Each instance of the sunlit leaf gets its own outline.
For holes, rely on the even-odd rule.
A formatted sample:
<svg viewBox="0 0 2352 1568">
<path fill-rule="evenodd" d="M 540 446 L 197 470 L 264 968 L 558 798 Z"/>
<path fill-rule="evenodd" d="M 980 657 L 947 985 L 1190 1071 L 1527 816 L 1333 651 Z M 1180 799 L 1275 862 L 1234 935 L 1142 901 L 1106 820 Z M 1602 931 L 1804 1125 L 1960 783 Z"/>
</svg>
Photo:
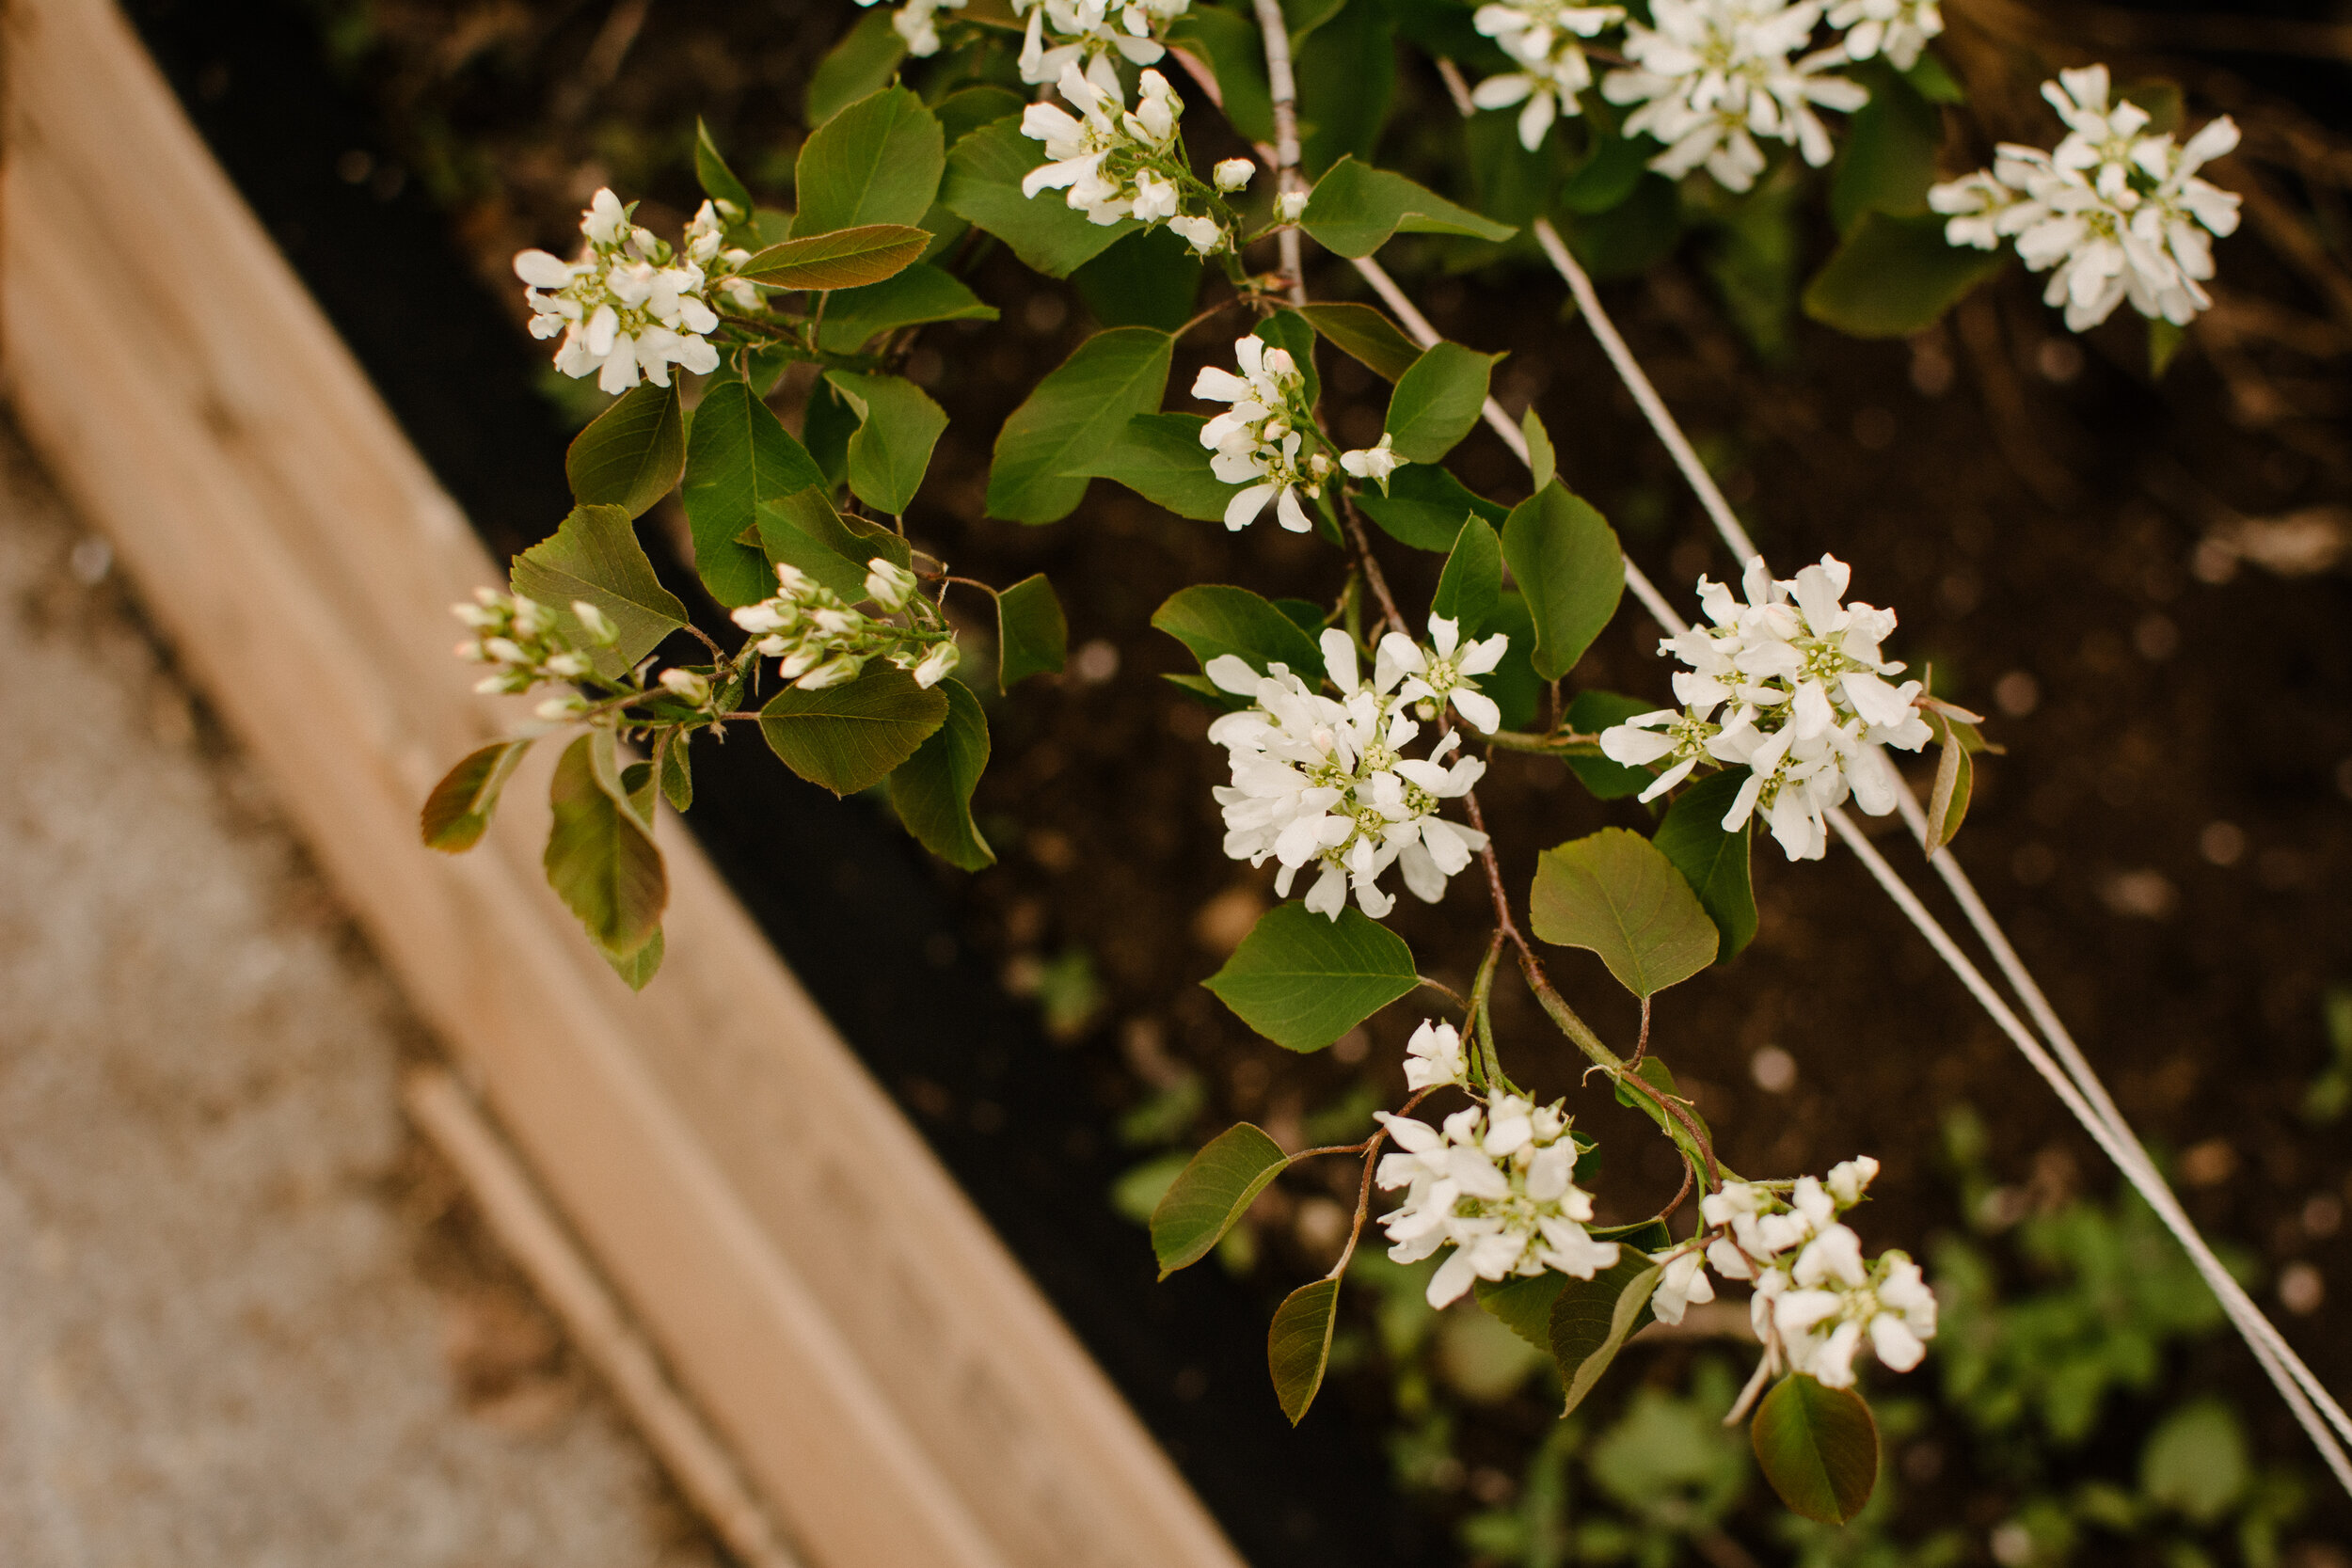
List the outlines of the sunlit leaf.
<svg viewBox="0 0 2352 1568">
<path fill-rule="evenodd" d="M 1530 898 L 1531 927 L 1541 942 L 1593 951 L 1625 988 L 1645 999 L 1698 973 L 1714 960 L 1719 942 L 1717 928 L 1675 864 L 1645 838 L 1621 828 L 1606 830 L 1543 852 Z"/>
<path fill-rule="evenodd" d="M 1410 992 L 1418 983 L 1411 952 L 1403 940 L 1350 906 L 1334 922 L 1294 900 L 1276 907 L 1262 917 L 1227 963 L 1204 984 L 1247 1023 L 1285 1049 L 1303 1053 L 1322 1050 L 1388 1004 Z"/>
<path fill-rule="evenodd" d="M 1206 1256 L 1287 1164 L 1287 1157 L 1267 1134 L 1250 1123 L 1238 1123 L 1214 1140 L 1192 1158 L 1160 1199 L 1151 1216 L 1152 1240 L 1163 1278 Z"/>
<path fill-rule="evenodd" d="M 870 225 L 920 225 L 939 191 L 945 162 L 944 134 L 938 122 L 915 93 L 894 86 L 850 103 L 813 131 L 802 146 L 797 164 L 795 186 L 799 208 L 792 224 L 795 237 L 823 235 Z"/>
<path fill-rule="evenodd" d="M 1830 1388 L 1804 1373 L 1788 1375 L 1763 1399 L 1752 1419 L 1751 1438 L 1759 1467 L 1781 1499 L 1792 1512 L 1825 1524 L 1843 1525 L 1861 1511 L 1875 1486 L 1879 1459 L 1877 1429 L 1867 1405 L 1853 1390 Z"/>
<path fill-rule="evenodd" d="M 501 741 L 474 751 L 459 762 L 437 784 L 421 809 L 421 837 L 426 847 L 454 854 L 473 847 L 485 832 L 503 786 L 532 742 L 526 739 Z"/>
<path fill-rule="evenodd" d="M 574 508 L 555 533 L 514 558 L 510 571 L 513 590 L 552 610 L 567 636 L 607 677 L 616 677 L 651 653 L 666 637 L 687 624 L 687 609 L 660 581 L 634 531 L 628 513 L 617 506 L 584 505 Z M 585 601 L 599 610 L 618 629 L 618 641 L 609 646 L 595 642 L 570 609 L 576 601 Z"/>
</svg>

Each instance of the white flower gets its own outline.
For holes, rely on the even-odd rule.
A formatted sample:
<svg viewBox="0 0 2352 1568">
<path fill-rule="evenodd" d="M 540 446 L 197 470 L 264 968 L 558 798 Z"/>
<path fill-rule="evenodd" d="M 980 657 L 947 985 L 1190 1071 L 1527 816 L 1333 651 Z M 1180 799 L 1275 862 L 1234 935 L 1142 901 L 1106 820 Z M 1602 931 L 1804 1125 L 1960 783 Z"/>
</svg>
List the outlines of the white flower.
<svg viewBox="0 0 2352 1568">
<path fill-rule="evenodd" d="M 1879 1162 L 1869 1156 L 1860 1156 L 1833 1166 L 1824 1181 L 1824 1187 L 1842 1210 L 1858 1204 L 1880 1169 Z"/>
<path fill-rule="evenodd" d="M 1478 690 L 1472 677 L 1493 672 L 1508 650 L 1508 634 L 1502 633 L 1461 646 L 1458 621 L 1433 614 L 1428 621 L 1432 647 L 1427 651 L 1401 632 L 1391 632 L 1382 639 L 1378 651 L 1380 664 L 1406 676 L 1398 691 L 1399 701 L 1422 703 L 1422 717 L 1434 718 L 1438 708 L 1449 703 L 1470 726 L 1482 735 L 1492 734 L 1500 726 L 1501 711 L 1494 700 Z"/>
<path fill-rule="evenodd" d="M 1788 581 L 1772 581 L 1758 556 L 1744 573 L 1744 605 L 1722 584 L 1701 578 L 1698 595 L 1708 621 L 1659 644 L 1687 667 L 1673 678 L 1681 707 L 1644 713 L 1604 731 L 1597 739 L 1603 754 L 1628 768 L 1669 764 L 1640 798 L 1652 800 L 1704 765 L 1744 767 L 1749 774 L 1721 825 L 1735 832 L 1759 814 L 1790 860 L 1819 859 L 1827 851 L 1826 813 L 1851 797 L 1869 816 L 1894 810 L 1899 784 L 1880 748 L 1918 751 L 1931 736 L 1915 705 L 1923 689 L 1917 681 L 1889 683 L 1905 666 L 1881 658 L 1880 644 L 1897 625 L 1894 611 L 1843 602 L 1851 568 L 1827 555 Z"/>
<path fill-rule="evenodd" d="M 1989 249 L 2010 238 L 2028 270 L 2051 272 L 2044 303 L 2064 309 L 2068 328 L 2080 332 L 2101 324 L 2125 300 L 2143 316 L 2185 325 L 2212 302 L 2201 284 L 2215 275 L 2210 239 L 2236 230 L 2240 198 L 2198 177 L 2203 165 L 2236 147 L 2239 131 L 2227 116 L 2210 122 L 2184 146 L 2168 135 L 2147 135 L 2148 114 L 2130 102 L 2110 103 L 2110 80 L 2104 65 L 2061 72 L 2042 92 L 2068 127 L 2068 135 L 2050 151 L 2006 143 L 1998 149 L 1994 166 L 1931 188 L 1930 206 L 1948 215 L 1947 242 Z"/>
<path fill-rule="evenodd" d="M 1299 221 L 1309 203 L 1311 192 L 1303 191 L 1293 191 L 1280 194 L 1276 199 L 1274 211 L 1277 222 L 1282 224 L 1294 224 Z"/>
<path fill-rule="evenodd" d="M 1410 461 L 1393 451 L 1392 434 L 1384 433 L 1379 442 L 1372 448 L 1343 452 L 1339 460 L 1342 468 L 1355 478 L 1371 480 L 1378 485 L 1384 496 L 1388 493 L 1388 482 L 1396 470 Z"/>
<path fill-rule="evenodd" d="M 961 9 L 967 0 L 907 0 L 892 20 L 893 26 L 904 42 L 908 54 L 917 57 L 927 57 L 937 53 L 942 44 L 933 21 L 934 13 L 941 9 Z M 870 8 L 876 0 L 856 0 L 862 8 Z"/>
<path fill-rule="evenodd" d="M 1351 892 L 1365 913 L 1376 919 L 1388 914 L 1395 902 L 1377 880 L 1393 864 L 1416 897 L 1434 903 L 1486 841 L 1486 834 L 1438 816 L 1441 801 L 1466 794 L 1485 771 L 1479 758 L 1447 760 L 1459 746 L 1459 736 L 1448 734 L 1422 759 L 1404 755 L 1421 731 L 1396 690 L 1403 673 L 1381 659 L 1371 681 L 1362 680 L 1354 643 L 1335 627 L 1322 636 L 1327 673 L 1341 696 L 1326 696 L 1282 664 L 1263 675 L 1235 655 L 1214 657 L 1205 672 L 1219 689 L 1254 699 L 1252 708 L 1225 715 L 1210 726 L 1209 739 L 1228 750 L 1233 782 L 1214 791 L 1226 823 L 1225 853 L 1256 865 L 1277 861 L 1276 892 L 1288 898 L 1297 873 L 1312 864 L 1319 871 L 1304 900 L 1308 909 L 1336 921 Z"/>
<path fill-rule="evenodd" d="M 1708 1303 L 1714 1299 L 1714 1288 L 1705 1269 L 1703 1251 L 1693 1244 L 1650 1256 L 1652 1261 L 1664 1265 L 1650 1304 L 1658 1320 L 1672 1326 L 1682 1322 L 1689 1305 Z"/>
<path fill-rule="evenodd" d="M 915 665 L 913 673 L 918 687 L 927 689 L 934 686 L 955 669 L 960 661 L 960 649 L 953 640 L 938 643 Z"/>
<path fill-rule="evenodd" d="M 1115 75 L 1106 85 L 1084 73 L 1073 59 L 1062 65 L 1057 89 L 1079 115 L 1041 101 L 1024 110 L 1022 134 L 1044 143 L 1047 161 L 1024 178 L 1023 195 L 1032 198 L 1048 188 L 1067 191 L 1066 203 L 1098 224 L 1108 226 L 1131 217 L 1145 224 L 1168 224 L 1202 254 L 1223 247 L 1224 232 L 1213 218 L 1184 214 L 1181 180 L 1188 179 L 1176 140 L 1182 102 L 1158 71 L 1141 71 L 1136 108 L 1128 111 Z"/>
<path fill-rule="evenodd" d="M 1310 532 L 1313 524 L 1294 491 L 1300 487 L 1311 498 L 1321 491 L 1320 454 L 1300 462 L 1304 430 L 1313 429 L 1311 412 L 1304 406 L 1305 378 L 1288 353 L 1253 336 L 1235 341 L 1237 373 L 1208 365 L 1200 371 L 1191 390 L 1194 398 L 1229 404 L 1229 410 L 1206 421 L 1200 435 L 1200 443 L 1215 453 L 1211 467 L 1222 483 L 1248 484 L 1228 504 L 1223 521 L 1235 531 L 1255 521 L 1272 500 L 1279 525 L 1294 532 Z"/>
<path fill-rule="evenodd" d="M 1883 1364 L 1897 1372 L 1913 1370 L 1924 1355 L 1924 1342 L 1936 1333 L 1936 1304 L 1917 1265 L 1900 1251 L 1889 1251 L 1869 1271 L 1834 1289 L 1803 1285 L 1777 1294 L 1772 1303 L 1771 1329 L 1791 1370 L 1811 1375 L 1829 1387 L 1848 1387 L 1854 1382 L 1853 1361 L 1866 1338 Z"/>
<path fill-rule="evenodd" d="M 1189 0 L 1014 0 L 1014 13 L 1027 15 L 1026 33 L 1018 62 L 1024 82 L 1035 85 L 1057 81 L 1066 70 L 1083 66 L 1088 76 L 1115 93 L 1116 69 L 1110 60 L 1113 54 L 1138 67 L 1157 64 L 1167 51 L 1152 34 L 1189 9 Z"/>
<path fill-rule="evenodd" d="M 703 337 L 720 325 L 707 296 L 710 282 L 704 263 L 719 259 L 715 245 L 703 246 L 698 230 L 689 230 L 690 251 L 680 256 L 648 231 L 631 225 L 628 212 L 610 189 L 599 189 L 582 216 L 583 249 L 568 263 L 541 249 L 518 252 L 513 264 L 533 313 L 531 330 L 541 340 L 564 334 L 554 362 L 561 372 L 577 378 L 596 372 L 601 389 L 617 394 L 636 385 L 641 372 L 657 386 L 668 387 L 671 364 L 702 374 L 718 369 L 719 352 Z M 707 202 L 696 224 L 716 224 Z"/>
<path fill-rule="evenodd" d="M 1463 1042 L 1453 1025 L 1424 1020 L 1408 1041 L 1405 1071 L 1408 1090 L 1416 1092 L 1436 1086 L 1466 1084 L 1469 1066 Z"/>
<path fill-rule="evenodd" d="M 1653 27 L 1629 23 L 1625 53 L 1632 68 L 1610 72 L 1600 90 L 1612 103 L 1641 105 L 1624 122 L 1626 135 L 1649 135 L 1666 146 L 1648 166 L 1677 180 L 1703 165 L 1718 182 L 1734 193 L 1748 190 L 1766 164 L 1756 138 L 1790 143 L 1816 167 L 1827 163 L 1833 148 L 1816 107 L 1850 113 L 1867 102 L 1867 89 L 1846 78 L 1827 73 L 1848 58 L 1842 46 L 1793 57 L 1809 40 L 1823 10 L 1820 0 L 1652 0 Z"/>
<path fill-rule="evenodd" d="M 864 584 L 867 596 L 886 610 L 894 613 L 904 610 L 917 590 L 917 580 L 912 572 L 883 558 L 878 557 L 869 560 Z"/>
<path fill-rule="evenodd" d="M 1524 103 L 1517 126 L 1523 147 L 1535 151 L 1559 115 L 1575 115 L 1580 112 L 1579 94 L 1592 83 L 1590 65 L 1579 41 L 1626 19 L 1623 8 L 1578 6 L 1564 0 L 1498 0 L 1479 7 L 1472 19 L 1477 31 L 1494 40 L 1520 70 L 1485 79 L 1472 93 L 1472 102 L 1481 109 L 1497 109 Z"/>
<path fill-rule="evenodd" d="M 1212 169 L 1213 182 L 1218 191 L 1230 194 L 1240 191 L 1248 185 L 1255 172 L 1255 165 L 1247 158 L 1233 158 L 1218 161 Z"/>
<path fill-rule="evenodd" d="M 1937 0 L 1841 0 L 1825 18 L 1830 26 L 1846 30 L 1845 48 L 1852 59 L 1861 60 L 1883 55 L 1900 71 L 1915 67 L 1928 41 L 1945 30 Z"/>
<path fill-rule="evenodd" d="M 1189 244 L 1197 255 L 1208 255 L 1226 248 L 1227 240 L 1225 232 L 1216 219 L 1205 215 L 1182 215 L 1168 220 L 1168 227 Z"/>
<path fill-rule="evenodd" d="M 1378 1117 L 1399 1148 L 1380 1161 L 1375 1179 L 1383 1190 L 1407 1189 L 1401 1206 L 1381 1219 L 1395 1262 L 1414 1263 L 1450 1245 L 1454 1249 L 1429 1282 L 1425 1299 L 1436 1308 L 1452 1304 L 1477 1280 L 1534 1275 L 1551 1270 L 1584 1279 L 1617 1263 L 1618 1243 L 1593 1240 L 1585 1228 L 1593 1216 L 1591 1196 L 1572 1182 L 1578 1151 L 1557 1104 L 1539 1108 L 1518 1097 L 1502 1096 L 1488 1109 L 1474 1105 L 1447 1117 L 1441 1131 L 1415 1119 L 1381 1113 Z"/>
</svg>

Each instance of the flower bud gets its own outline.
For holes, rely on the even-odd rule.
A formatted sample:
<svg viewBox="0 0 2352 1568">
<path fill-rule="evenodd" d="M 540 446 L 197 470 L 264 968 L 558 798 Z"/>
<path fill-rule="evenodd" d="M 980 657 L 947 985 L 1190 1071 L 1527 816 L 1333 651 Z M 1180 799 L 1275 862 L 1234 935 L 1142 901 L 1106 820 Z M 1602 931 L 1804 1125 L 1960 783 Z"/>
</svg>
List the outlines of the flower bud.
<svg viewBox="0 0 2352 1568">
<path fill-rule="evenodd" d="M 707 678 L 696 673 L 675 668 L 661 671 L 659 680 L 663 689 L 696 707 L 707 706 L 711 698 L 711 688 Z"/>
<path fill-rule="evenodd" d="M 1254 166 L 1249 159 L 1233 158 L 1220 161 L 1215 165 L 1212 172 L 1215 185 L 1220 191 L 1229 193 L 1240 191 L 1248 185 L 1254 173 Z"/>
<path fill-rule="evenodd" d="M 937 644 L 914 669 L 914 676 L 918 687 L 927 689 L 934 686 L 957 667 L 960 661 L 960 651 L 956 643 L 951 641 Z"/>
<path fill-rule="evenodd" d="M 917 580 L 912 572 L 882 558 L 870 559 L 864 584 L 867 596 L 892 613 L 904 610 L 916 592 Z"/>
<path fill-rule="evenodd" d="M 1303 214 L 1309 200 L 1309 193 L 1301 191 L 1284 193 L 1278 197 L 1275 205 L 1275 214 L 1278 221 L 1284 224 L 1296 223 Z"/>
<path fill-rule="evenodd" d="M 552 722 L 564 721 L 583 710 L 586 705 L 585 700 L 576 694 L 549 697 L 538 705 L 533 712 L 540 720 Z"/>
<path fill-rule="evenodd" d="M 600 646 L 612 646 L 619 641 L 620 632 L 616 625 L 594 604 L 584 600 L 574 600 L 571 606 L 573 613 L 589 638 Z"/>
</svg>

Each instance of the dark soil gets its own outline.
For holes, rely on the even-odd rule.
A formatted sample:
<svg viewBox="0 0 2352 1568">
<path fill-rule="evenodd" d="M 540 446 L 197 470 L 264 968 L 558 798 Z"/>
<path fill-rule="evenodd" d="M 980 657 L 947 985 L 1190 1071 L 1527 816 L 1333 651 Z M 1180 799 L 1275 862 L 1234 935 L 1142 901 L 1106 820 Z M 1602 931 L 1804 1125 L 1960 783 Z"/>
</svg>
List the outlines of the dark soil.
<svg viewBox="0 0 2352 1568">
<path fill-rule="evenodd" d="M 1862 343 L 1803 325 L 1786 363 L 1759 364 L 1687 258 L 1606 295 L 1638 354 L 1781 570 L 1830 550 L 1853 563 L 1855 594 L 1902 610 L 1893 653 L 1933 667 L 1939 691 L 1987 712 L 2007 756 L 1983 759 L 1961 854 L 2138 1129 L 2183 1162 L 2192 1213 L 2265 1263 L 2311 1262 L 2338 1297 L 2284 1325 L 2327 1383 L 2351 1387 L 2352 1245 L 2328 1220 L 2352 1194 L 2352 1147 L 2295 1109 L 2328 1058 L 2321 993 L 2352 978 L 2347 798 L 2352 796 L 2352 447 L 2343 436 L 2352 291 L 2328 280 L 2342 196 L 2324 182 L 2328 134 L 2292 109 L 2342 93 L 2342 70 L 2306 64 L 2248 80 L 2185 56 L 2163 63 L 2253 126 L 2251 168 L 2321 258 L 2309 266 L 2259 218 L 2219 252 L 2229 292 L 2159 386 L 2123 319 L 2077 342 L 2014 273 L 1912 343 Z M 1001 582 L 1046 570 L 1070 610 L 1073 670 L 993 708 L 995 756 L 977 805 L 1003 863 L 969 878 L 921 861 L 867 805 L 817 798 L 750 744 L 709 758 L 692 824 L 791 960 L 1173 1450 L 1247 1554 L 1283 1563 L 1450 1560 L 1445 1503 L 1406 1502 L 1388 1489 L 1377 1375 L 1334 1389 L 1297 1434 L 1285 1430 L 1263 1380 L 1263 1314 L 1327 1255 L 1296 1239 L 1295 1201 L 1261 1211 L 1261 1263 L 1240 1281 L 1202 1269 L 1154 1288 L 1148 1245 L 1102 1196 L 1136 1156 L 1110 1135 L 1115 1117 L 1188 1065 L 1212 1085 L 1199 1136 L 1244 1117 L 1283 1132 L 1368 1071 L 1394 1092 L 1406 1010 L 1375 1023 L 1367 1067 L 1274 1051 L 1198 987 L 1270 895 L 1265 879 L 1221 858 L 1205 714 L 1158 676 L 1190 666 L 1147 619 L 1173 589 L 1206 580 L 1327 599 L 1343 563 L 1317 542 L 1179 521 L 1103 483 L 1073 519 L 1041 530 L 979 519 L 989 442 L 1007 409 L 1089 329 L 1073 294 L 997 257 L 972 278 L 1003 322 L 932 330 L 906 367 L 956 416 L 910 526 L 964 573 Z M 596 183 L 645 193 L 654 228 L 673 228 L 696 199 L 684 148 L 701 112 L 753 182 L 787 164 L 804 74 L 855 12 L 846 4 L 675 3 L 653 8 L 605 86 L 583 74 L 619 6 L 384 0 L 333 14 L 339 80 L 271 8 L 135 7 L 190 107 L 453 491 L 500 548 L 544 534 L 564 508 L 560 440 L 504 259 L 525 243 L 561 247 Z M 2045 1203 L 2114 1185 L 2098 1152 L 1847 855 L 1796 867 L 1757 853 L 1762 931 L 1747 955 L 1663 998 L 1655 1039 L 1741 1170 L 1793 1175 L 1865 1151 L 1886 1162 L 1865 1242 L 1916 1249 L 1960 1218 L 1936 1147 L 1946 1112 L 1970 1102 L 1990 1125 L 1995 1170 Z M 1554 281 L 1530 273 L 1450 277 L 1406 245 L 1394 267 L 1448 337 L 1511 353 L 1497 389 L 1513 412 L 1534 401 L 1558 440 L 1564 478 L 1603 509 L 1670 594 L 1729 562 Z M 1521 889 L 1538 848 L 1645 813 L 1594 801 L 1557 765 L 1501 754 L 1480 794 Z M 1611 1153 L 1601 1204 L 1617 1218 L 1656 1210 L 1680 1173 L 1640 1119 L 1590 1092 L 1572 1105 Z M 2267 1453 L 2318 1469 L 2241 1347 L 2205 1348 L 2171 1382 L 2236 1395 Z M 1489 926 L 1469 878 L 1439 906 L 1398 914 L 1424 972 L 1465 988 Z M 1051 1040 L 1005 992 L 1077 949 L 1100 979 L 1100 1006 Z M 1572 1091 L 1578 1062 L 1510 984 L 1497 1010 L 1518 1077 L 1545 1094 Z M 1656 627 L 1629 607 L 1574 683 L 1661 696 Z M 1561 988 L 1606 1031 L 1630 1035 L 1633 1012 L 1596 966 L 1564 955 Z M 1385 388 L 1327 355 L 1327 399 L 1342 434 L 1376 424 Z M 1524 474 L 1483 429 L 1454 465 L 1474 489 L 1516 500 Z M 1956 1472 L 1911 1516 L 1982 1526 Z M 1387 550 L 1406 606 L 1425 602 L 1437 562 Z M 1768 1093 L 1751 1072 L 1765 1046 L 1795 1056 L 1794 1086 Z M 1174 388 L 1226 341 L 1211 328 L 1180 351 Z M 1525 1442 L 1526 1413 L 1495 1420 L 1499 1453 Z M 1319 294 L 1357 297 L 1352 272 L 1316 276 Z M 2115 1419 L 2114 1453 L 2132 1452 L 2137 1404 Z"/>
</svg>

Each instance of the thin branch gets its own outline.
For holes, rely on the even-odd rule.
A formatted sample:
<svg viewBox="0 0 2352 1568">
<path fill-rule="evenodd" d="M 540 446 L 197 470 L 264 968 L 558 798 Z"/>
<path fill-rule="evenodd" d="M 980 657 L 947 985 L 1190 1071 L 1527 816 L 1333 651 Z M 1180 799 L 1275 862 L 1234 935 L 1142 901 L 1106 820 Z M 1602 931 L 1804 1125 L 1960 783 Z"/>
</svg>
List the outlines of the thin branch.
<svg viewBox="0 0 2352 1568">
<path fill-rule="evenodd" d="M 1278 209 L 1281 197 L 1307 190 L 1298 169 L 1301 152 L 1295 114 L 1295 88 L 1287 23 L 1278 0 L 1255 0 L 1255 11 L 1262 36 L 1267 68 L 1275 135 L 1274 157 Z M 1293 304 L 1306 304 L 1299 233 L 1295 225 L 1285 225 L 1277 235 L 1282 269 L 1289 281 Z"/>
</svg>

